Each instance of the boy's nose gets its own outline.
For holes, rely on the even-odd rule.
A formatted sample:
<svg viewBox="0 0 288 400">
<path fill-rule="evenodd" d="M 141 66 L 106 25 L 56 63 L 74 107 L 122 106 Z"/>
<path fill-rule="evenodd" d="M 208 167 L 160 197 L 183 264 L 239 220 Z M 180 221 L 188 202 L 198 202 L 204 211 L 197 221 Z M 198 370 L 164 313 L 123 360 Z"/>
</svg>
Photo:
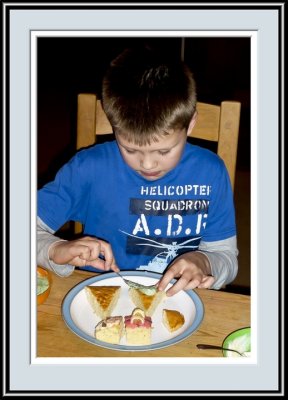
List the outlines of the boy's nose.
<svg viewBox="0 0 288 400">
<path fill-rule="evenodd" d="M 157 162 L 156 161 L 153 157 L 149 156 L 144 156 L 140 161 L 140 166 L 146 170 L 151 170 L 157 166 Z"/>
</svg>

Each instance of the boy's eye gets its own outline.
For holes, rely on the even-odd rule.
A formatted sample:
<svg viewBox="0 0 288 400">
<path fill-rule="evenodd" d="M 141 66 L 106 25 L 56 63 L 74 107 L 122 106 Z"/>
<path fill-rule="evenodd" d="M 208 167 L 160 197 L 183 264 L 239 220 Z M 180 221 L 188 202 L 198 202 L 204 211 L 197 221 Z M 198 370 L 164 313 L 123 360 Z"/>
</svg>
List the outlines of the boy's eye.
<svg viewBox="0 0 288 400">
<path fill-rule="evenodd" d="M 136 152 L 133 150 L 125 149 L 128 154 L 133 154 Z"/>
<path fill-rule="evenodd" d="M 161 155 L 165 155 L 169 153 L 170 151 L 171 150 L 167 150 L 163 151 L 159 151 L 160 156 Z"/>
</svg>

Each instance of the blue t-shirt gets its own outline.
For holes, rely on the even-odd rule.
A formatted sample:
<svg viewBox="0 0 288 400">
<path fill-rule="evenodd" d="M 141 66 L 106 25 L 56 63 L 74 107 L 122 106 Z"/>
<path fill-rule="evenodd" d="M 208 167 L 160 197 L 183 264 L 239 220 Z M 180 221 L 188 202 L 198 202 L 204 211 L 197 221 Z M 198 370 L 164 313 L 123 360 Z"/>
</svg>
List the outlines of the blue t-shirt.
<svg viewBox="0 0 288 400">
<path fill-rule="evenodd" d="M 236 235 L 234 203 L 229 177 L 223 161 L 214 153 L 203 148 L 187 143 L 179 163 L 174 169 L 158 180 L 148 181 L 133 170 L 125 163 L 121 155 L 116 141 L 92 146 L 80 151 L 65 165 L 60 169 L 54 180 L 38 191 L 38 215 L 49 227 L 56 231 L 68 221 L 80 221 L 84 226 L 84 234 L 96 237 L 110 242 L 118 267 L 123 270 L 141 269 L 162 273 L 167 266 L 176 256 L 188 251 L 197 250 L 201 241 L 209 242 L 223 240 Z"/>
</svg>

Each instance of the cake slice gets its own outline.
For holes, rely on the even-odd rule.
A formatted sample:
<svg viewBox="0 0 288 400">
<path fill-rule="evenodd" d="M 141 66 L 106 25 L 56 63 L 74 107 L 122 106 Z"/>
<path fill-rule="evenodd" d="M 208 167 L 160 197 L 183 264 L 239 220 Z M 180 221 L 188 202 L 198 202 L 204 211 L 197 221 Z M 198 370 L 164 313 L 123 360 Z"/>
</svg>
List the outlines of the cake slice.
<svg viewBox="0 0 288 400">
<path fill-rule="evenodd" d="M 123 323 L 123 317 L 121 316 L 115 316 L 111 317 L 107 317 L 107 318 L 102 320 L 96 325 L 95 330 L 95 335 L 96 339 L 109 343 L 114 344 L 119 344 L 123 333 L 124 324 Z"/>
<path fill-rule="evenodd" d="M 152 320 L 151 317 L 146 316 L 143 310 L 139 308 L 135 308 L 131 315 L 125 316 L 124 320 L 126 339 L 126 343 L 129 345 L 150 345 L 151 343 Z"/>
<path fill-rule="evenodd" d="M 152 316 L 158 306 L 166 296 L 166 292 L 164 291 L 158 291 L 153 295 L 147 295 L 135 288 L 130 288 L 129 290 L 129 294 L 132 301 L 136 307 L 142 309 L 145 313 L 146 316 Z"/>
<path fill-rule="evenodd" d="M 121 286 L 86 286 L 85 289 L 88 301 L 93 310 L 96 315 L 100 317 L 101 320 L 111 316 L 112 313 L 117 304 L 120 294 Z"/>
<path fill-rule="evenodd" d="M 163 309 L 162 314 L 162 321 L 165 327 L 171 332 L 173 332 L 177 330 L 183 326 L 185 322 L 185 318 L 184 318 L 183 314 L 176 310 Z"/>
</svg>

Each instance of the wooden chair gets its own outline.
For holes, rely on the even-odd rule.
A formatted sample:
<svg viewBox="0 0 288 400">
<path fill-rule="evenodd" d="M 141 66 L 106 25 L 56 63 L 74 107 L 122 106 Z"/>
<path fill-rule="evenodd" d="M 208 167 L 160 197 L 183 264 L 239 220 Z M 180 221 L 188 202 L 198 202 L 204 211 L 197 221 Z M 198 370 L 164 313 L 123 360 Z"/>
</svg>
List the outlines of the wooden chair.
<svg viewBox="0 0 288 400">
<path fill-rule="evenodd" d="M 217 149 L 217 153 L 224 161 L 230 177 L 232 188 L 234 190 L 239 129 L 241 103 L 234 101 L 224 101 L 219 105 L 215 105 L 198 102 L 197 105 L 198 116 L 197 121 L 191 133 L 191 137 L 214 142 L 218 142 Z M 78 95 L 77 122 L 77 149 L 89 146 L 95 143 L 97 135 L 112 134 L 112 128 L 102 108 L 101 103 L 95 94 L 82 93 Z M 81 231 L 81 224 L 76 223 L 75 232 L 77 233 Z"/>
</svg>

